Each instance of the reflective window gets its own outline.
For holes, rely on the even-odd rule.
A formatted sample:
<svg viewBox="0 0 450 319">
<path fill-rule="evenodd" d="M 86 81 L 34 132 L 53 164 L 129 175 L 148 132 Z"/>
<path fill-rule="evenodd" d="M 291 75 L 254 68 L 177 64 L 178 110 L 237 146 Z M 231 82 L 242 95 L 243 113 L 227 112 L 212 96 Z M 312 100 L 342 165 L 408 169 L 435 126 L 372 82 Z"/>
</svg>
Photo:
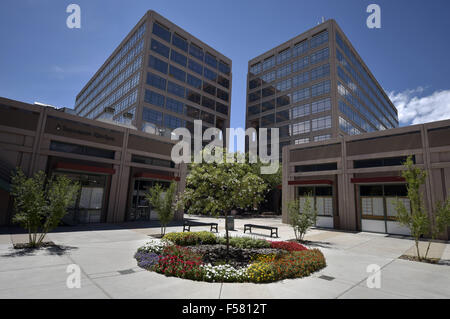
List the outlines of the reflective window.
<svg viewBox="0 0 450 319">
<path fill-rule="evenodd" d="M 302 73 L 297 75 L 292 78 L 292 86 L 295 87 L 300 86 L 304 84 L 309 81 L 309 72 L 304 72 Z"/>
<path fill-rule="evenodd" d="M 189 61 L 188 68 L 193 71 L 199 74 L 199 75 L 203 75 L 203 69 L 202 65 L 198 63 L 191 59 L 189 59 Z"/>
<path fill-rule="evenodd" d="M 167 96 L 166 103 L 166 109 L 167 109 L 174 112 L 182 114 L 184 113 L 184 105 L 183 103 L 168 97 Z"/>
<path fill-rule="evenodd" d="M 325 81 L 312 86 L 311 89 L 311 96 L 317 96 L 331 92 L 330 91 L 330 81 Z"/>
<path fill-rule="evenodd" d="M 325 99 L 324 99 L 316 101 L 311 104 L 312 108 L 312 114 L 326 111 L 331 110 L 331 99 L 329 98 Z"/>
<path fill-rule="evenodd" d="M 303 58 L 301 58 L 297 60 L 292 63 L 292 72 L 294 73 L 299 71 L 307 67 L 309 63 L 309 57 L 307 56 Z"/>
<path fill-rule="evenodd" d="M 260 104 L 255 105 L 251 106 L 248 109 L 248 113 L 251 115 L 255 115 L 260 113 Z"/>
<path fill-rule="evenodd" d="M 253 89 L 258 87 L 261 86 L 261 79 L 257 78 L 256 79 L 250 80 L 249 83 L 249 89 Z"/>
<path fill-rule="evenodd" d="M 220 89 L 217 89 L 217 97 L 227 102 L 229 101 L 229 94 L 226 92 Z"/>
<path fill-rule="evenodd" d="M 261 97 L 261 91 L 255 91 L 257 92 L 250 93 L 248 96 L 249 102 L 253 102 L 259 100 Z"/>
<path fill-rule="evenodd" d="M 261 76 L 261 78 L 264 84 L 265 83 L 269 83 L 275 80 L 276 76 L 276 72 L 275 71 L 271 71 L 271 72 L 265 74 Z"/>
<path fill-rule="evenodd" d="M 217 74 L 218 73 L 214 72 L 206 67 L 204 69 L 204 75 L 206 78 L 215 82 L 217 79 Z"/>
<path fill-rule="evenodd" d="M 168 63 L 165 62 L 155 57 L 151 56 L 150 55 L 149 63 L 149 67 L 158 71 L 162 73 L 167 74 L 168 70 Z"/>
<path fill-rule="evenodd" d="M 289 114 L 289 110 L 285 110 L 276 113 L 276 122 L 279 123 L 286 121 L 288 121 L 290 118 Z"/>
<path fill-rule="evenodd" d="M 276 102 L 277 100 L 277 108 L 280 107 L 285 106 L 291 103 L 291 98 L 290 94 L 286 94 L 288 95 L 285 95 L 277 97 Z"/>
<path fill-rule="evenodd" d="M 295 144 L 297 145 L 302 144 L 309 143 L 310 139 L 308 138 L 301 138 L 303 139 L 299 139 L 295 140 Z"/>
<path fill-rule="evenodd" d="M 200 119 L 200 110 L 194 107 L 190 106 L 186 106 L 186 115 L 191 117 L 195 119 Z"/>
<path fill-rule="evenodd" d="M 229 65 L 226 63 L 222 61 L 219 61 L 219 71 L 227 75 L 229 75 L 231 71 Z"/>
<path fill-rule="evenodd" d="M 219 102 L 216 102 L 216 111 L 226 115 L 228 115 L 228 106 L 225 105 Z"/>
<path fill-rule="evenodd" d="M 180 81 L 185 82 L 186 80 L 186 72 L 172 65 L 170 65 L 169 71 L 169 75 L 175 78 Z"/>
<path fill-rule="evenodd" d="M 203 61 L 204 57 L 204 53 L 202 48 L 199 47 L 192 43 L 191 43 L 189 47 L 189 54 L 194 57 L 202 61 Z"/>
<path fill-rule="evenodd" d="M 265 112 L 271 110 L 275 108 L 275 99 L 273 99 L 262 103 L 262 112 Z"/>
<path fill-rule="evenodd" d="M 158 125 L 162 125 L 162 113 L 145 107 L 143 109 L 142 116 L 142 120 L 148 122 L 153 123 Z"/>
<path fill-rule="evenodd" d="M 322 49 L 310 55 L 310 63 L 313 64 L 314 64 L 327 59 L 329 58 L 329 51 L 328 47 L 323 49 Z"/>
<path fill-rule="evenodd" d="M 183 38 L 175 33 L 174 33 L 172 37 L 172 41 L 173 45 L 182 50 L 186 52 L 187 52 L 188 48 L 188 42 Z"/>
<path fill-rule="evenodd" d="M 201 105 L 211 109 L 214 110 L 215 108 L 215 101 L 212 99 L 208 98 L 204 96 L 202 96 L 202 101 Z"/>
<path fill-rule="evenodd" d="M 214 55 L 209 54 L 211 53 L 206 52 L 205 55 L 205 63 L 216 69 L 217 69 L 218 62 Z"/>
<path fill-rule="evenodd" d="M 327 135 L 314 136 L 314 140 L 315 142 L 319 141 L 323 141 L 331 139 L 331 134 L 325 134 Z"/>
<path fill-rule="evenodd" d="M 198 78 L 188 73 L 187 76 L 187 83 L 192 86 L 198 89 L 201 89 L 202 87 L 202 81 Z"/>
<path fill-rule="evenodd" d="M 307 99 L 310 97 L 310 88 L 308 87 L 306 88 L 304 88 L 297 91 L 293 92 L 292 97 L 293 95 L 293 101 L 294 103 L 300 101 Z"/>
<path fill-rule="evenodd" d="M 259 74 L 262 70 L 262 65 L 261 63 L 257 63 L 253 65 L 250 68 L 250 74 L 251 72 L 254 76 L 255 75 Z"/>
<path fill-rule="evenodd" d="M 156 35 L 170 43 L 171 34 L 168 28 L 165 27 L 158 23 L 154 22 L 153 24 L 153 28 L 152 33 Z"/>
<path fill-rule="evenodd" d="M 278 53 L 277 60 L 277 64 L 280 64 L 290 59 L 291 57 L 291 50 L 290 48 Z"/>
<path fill-rule="evenodd" d="M 275 122 L 275 115 L 273 113 L 262 117 L 261 120 L 261 126 L 264 127 L 273 125 Z"/>
<path fill-rule="evenodd" d="M 229 88 L 229 80 L 224 77 L 220 75 L 219 74 L 217 83 L 226 88 Z"/>
<path fill-rule="evenodd" d="M 305 40 L 301 42 L 297 44 L 296 44 L 292 50 L 293 50 L 293 56 L 299 56 L 303 54 L 308 51 L 308 42 L 309 41 Z"/>
<path fill-rule="evenodd" d="M 146 83 L 159 89 L 165 91 L 166 89 L 166 79 L 163 78 L 157 75 L 151 73 L 147 73 L 147 76 Z"/>
<path fill-rule="evenodd" d="M 301 122 L 293 124 L 292 125 L 292 135 L 296 135 L 300 134 L 309 133 L 310 131 L 310 121 L 303 121 L 305 122 Z"/>
<path fill-rule="evenodd" d="M 311 81 L 324 77 L 328 76 L 330 73 L 330 66 L 329 64 L 325 64 L 323 65 L 318 67 L 311 70 Z"/>
<path fill-rule="evenodd" d="M 279 91 L 285 91 L 290 89 L 291 87 L 291 79 L 287 79 L 287 80 L 282 81 L 276 84 L 276 89 Z"/>
<path fill-rule="evenodd" d="M 203 85 L 203 91 L 204 91 L 214 96 L 216 95 L 216 87 L 206 82 L 204 82 Z"/>
<path fill-rule="evenodd" d="M 189 100 L 198 104 L 200 104 L 201 96 L 200 94 L 194 91 L 187 89 L 186 92 L 186 98 Z"/>
<path fill-rule="evenodd" d="M 201 119 L 206 122 L 212 124 L 214 124 L 214 115 L 210 113 L 203 111 L 201 113 Z"/>
<path fill-rule="evenodd" d="M 300 105 L 293 108 L 292 109 L 292 117 L 293 119 L 309 115 L 310 113 L 310 105 L 308 104 L 304 104 L 306 105 Z"/>
<path fill-rule="evenodd" d="M 170 58 L 169 57 L 170 48 L 166 46 L 160 42 L 154 39 L 152 39 L 151 42 L 151 50 L 160 54 L 166 57 L 166 58 Z"/>
<path fill-rule="evenodd" d="M 264 60 L 263 64 L 262 65 L 262 70 L 265 71 L 275 66 L 275 55 Z"/>
<path fill-rule="evenodd" d="M 181 127 L 185 127 L 185 125 L 186 121 L 181 119 L 177 117 L 166 114 L 165 113 L 164 119 L 164 123 L 165 127 L 169 128 L 174 129 Z"/>
<path fill-rule="evenodd" d="M 184 55 L 179 53 L 174 50 L 171 50 L 171 54 L 170 59 L 175 62 L 185 67 L 186 67 L 187 63 L 187 57 Z"/>
<path fill-rule="evenodd" d="M 266 97 L 274 95 L 276 91 L 274 87 L 270 86 L 271 87 L 266 87 L 262 89 L 262 96 L 263 98 Z"/>
<path fill-rule="evenodd" d="M 331 128 L 331 116 L 324 116 L 326 117 L 322 117 L 314 119 L 311 120 L 312 131 L 316 131 L 324 129 Z"/>
<path fill-rule="evenodd" d="M 277 70 L 277 78 L 281 78 L 286 76 L 290 74 L 291 72 L 291 65 L 289 64 L 282 67 Z"/>
<path fill-rule="evenodd" d="M 185 97 L 185 89 L 184 87 L 170 81 L 168 83 L 167 90 L 168 92 L 183 98 Z"/>
<path fill-rule="evenodd" d="M 145 90 L 145 92 L 144 101 L 151 104 L 162 107 L 164 107 L 165 97 L 162 95 L 157 93 L 150 90 Z"/>
<path fill-rule="evenodd" d="M 290 135 L 290 126 L 288 125 L 284 125 L 286 126 L 279 127 L 279 136 L 280 138 L 289 137 Z M 281 150 L 281 142 L 280 144 L 280 152 Z M 278 118 L 277 121 L 278 123 Z"/>
<path fill-rule="evenodd" d="M 311 48 L 314 48 L 326 42 L 328 42 L 328 31 L 326 30 L 312 37 L 311 41 L 310 39 L 310 44 Z"/>
</svg>

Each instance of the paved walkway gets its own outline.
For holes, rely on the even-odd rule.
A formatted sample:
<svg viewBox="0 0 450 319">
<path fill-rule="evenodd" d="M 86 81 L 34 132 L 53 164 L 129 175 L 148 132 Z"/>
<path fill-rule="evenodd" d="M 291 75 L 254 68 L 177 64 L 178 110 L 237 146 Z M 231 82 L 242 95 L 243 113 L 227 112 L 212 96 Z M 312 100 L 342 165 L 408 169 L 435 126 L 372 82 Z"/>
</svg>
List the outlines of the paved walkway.
<svg viewBox="0 0 450 319">
<path fill-rule="evenodd" d="M 26 236 L 18 234 L 0 234 L 0 298 L 226 298 L 450 298 L 450 266 L 420 263 L 398 259 L 398 257 L 411 249 L 414 243 L 411 239 L 368 233 L 353 233 L 313 229 L 305 238 L 311 241 L 310 247 L 320 248 L 326 257 L 327 267 L 309 277 L 268 284 L 257 284 L 205 283 L 167 277 L 137 268 L 133 255 L 137 249 L 161 230 L 151 224 L 127 223 L 119 226 L 107 224 L 74 228 L 62 228 L 50 234 L 47 239 L 65 247 L 63 252 L 53 249 L 44 249 L 28 254 L 12 249 L 12 243 L 26 241 Z M 280 240 L 292 239 L 293 231 L 278 218 L 255 218 L 253 219 L 236 219 L 234 236 L 243 236 L 243 223 L 266 224 L 279 227 Z M 82 269 L 81 288 L 68 289 L 66 285 L 66 267 L 71 264 L 78 264 Z M 366 283 L 368 277 L 367 266 L 373 264 L 381 266 L 381 287 L 370 289 Z M 443 260 L 450 260 L 450 244 L 441 244 L 437 250 Z M 219 231 L 224 229 L 224 219 L 197 218 L 205 221 L 214 220 L 219 222 Z M 268 238 L 268 231 L 260 230 L 253 237 Z M 169 227 L 167 231 L 182 231 L 182 225 Z M 205 230 L 209 228 L 197 227 L 192 231 Z"/>
</svg>

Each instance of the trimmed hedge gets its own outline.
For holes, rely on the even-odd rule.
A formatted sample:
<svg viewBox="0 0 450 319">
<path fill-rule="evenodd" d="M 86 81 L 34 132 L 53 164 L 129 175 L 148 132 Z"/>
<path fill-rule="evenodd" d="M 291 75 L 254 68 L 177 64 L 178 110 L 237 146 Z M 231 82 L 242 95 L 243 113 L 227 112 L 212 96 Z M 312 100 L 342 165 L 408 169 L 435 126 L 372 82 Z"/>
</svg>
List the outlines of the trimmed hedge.
<svg viewBox="0 0 450 319">
<path fill-rule="evenodd" d="M 214 234 L 207 231 L 201 231 L 199 232 L 174 232 L 166 234 L 163 238 L 164 240 L 168 240 L 173 243 L 180 246 L 187 246 L 213 244 L 217 244 L 217 238 Z"/>
</svg>

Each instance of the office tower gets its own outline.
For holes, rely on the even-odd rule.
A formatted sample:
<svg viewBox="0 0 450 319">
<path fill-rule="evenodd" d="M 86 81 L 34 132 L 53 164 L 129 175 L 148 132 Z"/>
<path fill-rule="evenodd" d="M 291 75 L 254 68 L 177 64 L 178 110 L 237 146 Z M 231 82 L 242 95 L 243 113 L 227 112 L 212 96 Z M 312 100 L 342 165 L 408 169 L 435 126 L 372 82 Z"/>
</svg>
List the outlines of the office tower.
<svg viewBox="0 0 450 319">
<path fill-rule="evenodd" d="M 203 129 L 214 127 L 222 129 L 229 127 L 231 92 L 231 60 L 155 12 L 150 10 L 145 15 L 121 43 L 80 92 L 76 97 L 75 114 L 92 119 L 104 119 L 132 125 L 145 132 L 169 137 L 172 130 L 178 127 L 186 127 L 193 133 L 193 120 L 203 120 Z"/>
<path fill-rule="evenodd" d="M 283 146 L 321 141 L 344 135 L 353 135 L 398 127 L 398 115 L 397 110 L 343 32 L 334 20 L 328 20 L 323 23 L 249 61 L 248 66 L 246 128 L 278 127 L 280 136 L 280 154 Z"/>
</svg>

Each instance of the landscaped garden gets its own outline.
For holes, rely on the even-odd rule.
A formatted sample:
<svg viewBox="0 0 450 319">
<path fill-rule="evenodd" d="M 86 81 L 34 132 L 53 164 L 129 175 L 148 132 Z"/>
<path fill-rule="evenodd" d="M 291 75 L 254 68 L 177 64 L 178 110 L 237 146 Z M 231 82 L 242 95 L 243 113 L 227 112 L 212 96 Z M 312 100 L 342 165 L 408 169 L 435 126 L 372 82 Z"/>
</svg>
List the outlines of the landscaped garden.
<svg viewBox="0 0 450 319">
<path fill-rule="evenodd" d="M 323 255 L 319 249 L 309 249 L 296 242 L 271 241 L 246 237 L 234 237 L 229 239 L 229 250 L 226 246 L 226 239 L 207 232 L 167 233 L 161 241 L 152 241 L 139 248 L 135 255 L 138 265 L 147 270 L 170 276 L 200 281 L 215 282 L 243 282 L 266 283 L 291 278 L 299 278 L 308 276 L 312 273 L 325 267 L 326 263 Z"/>
</svg>

